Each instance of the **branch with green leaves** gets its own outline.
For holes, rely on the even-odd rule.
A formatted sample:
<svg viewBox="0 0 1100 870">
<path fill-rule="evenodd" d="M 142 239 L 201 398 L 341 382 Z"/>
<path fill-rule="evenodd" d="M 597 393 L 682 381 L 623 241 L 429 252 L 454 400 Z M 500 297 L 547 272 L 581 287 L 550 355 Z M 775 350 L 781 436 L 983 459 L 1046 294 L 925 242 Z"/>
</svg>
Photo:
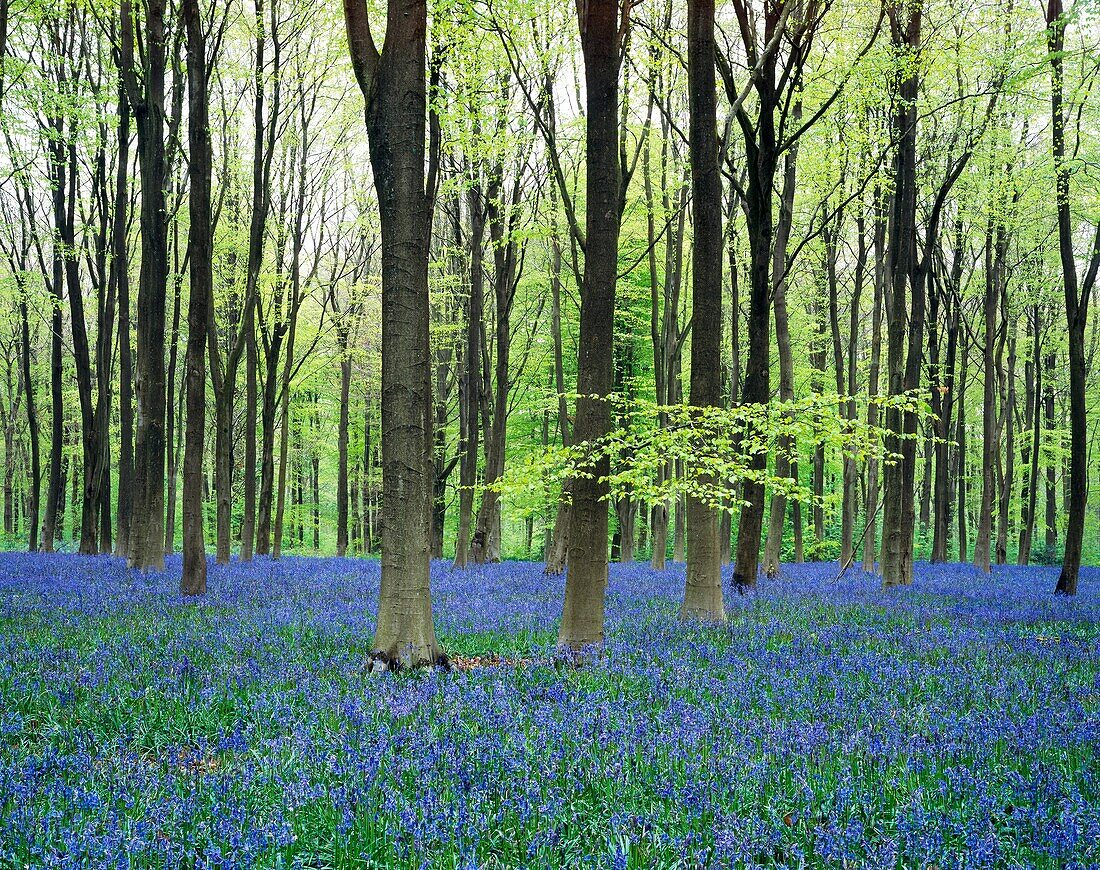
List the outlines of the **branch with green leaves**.
<svg viewBox="0 0 1100 870">
<path fill-rule="evenodd" d="M 791 401 L 702 408 L 679 404 L 659 407 L 656 403 L 610 397 L 617 425 L 607 436 L 595 442 L 545 448 L 522 463 L 515 462 L 493 487 L 519 511 L 537 512 L 569 490 L 564 481 L 595 475 L 603 460 L 608 460 L 609 501 L 628 497 L 650 506 L 690 495 L 718 509 L 731 511 L 739 504 L 737 483 L 754 482 L 797 502 L 813 503 L 813 490 L 796 479 L 774 474 L 774 466 L 760 470 L 752 460 L 762 454 L 774 456 L 783 449 L 792 461 L 820 445 L 861 462 L 873 459 L 889 464 L 900 457 L 886 448 L 887 437 L 916 438 L 890 432 L 886 427 L 845 418 L 844 407 L 849 397 L 836 394 L 822 394 Z M 875 396 L 867 400 L 882 410 L 893 409 L 928 421 L 934 416 L 918 392 L 894 396 Z M 683 467 L 683 474 L 659 474 L 660 468 Z M 663 427 L 653 423 L 660 418 L 668 421 Z"/>
</svg>

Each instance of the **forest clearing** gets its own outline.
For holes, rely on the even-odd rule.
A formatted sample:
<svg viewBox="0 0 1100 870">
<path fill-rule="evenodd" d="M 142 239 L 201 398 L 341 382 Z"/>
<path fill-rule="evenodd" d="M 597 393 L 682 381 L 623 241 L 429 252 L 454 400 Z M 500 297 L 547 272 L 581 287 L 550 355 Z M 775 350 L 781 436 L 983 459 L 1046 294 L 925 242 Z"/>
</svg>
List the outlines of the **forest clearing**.
<svg viewBox="0 0 1100 870">
<path fill-rule="evenodd" d="M 618 565 L 611 571 L 604 655 L 579 670 L 555 657 L 563 583 L 534 563 L 511 562 L 461 571 L 437 561 L 432 576 L 440 643 L 467 668 L 379 678 L 365 674 L 379 580 L 377 561 L 291 557 L 211 568 L 211 591 L 197 607 L 178 594 L 179 558 L 162 574 L 132 575 L 120 560 L 59 555 L 0 558 L 0 864 L 7 866 L 502 868 L 670 868 L 784 866 L 1089 867 L 1100 861 L 1100 574 L 1086 568 L 1076 603 L 1048 595 L 1053 569 L 1002 567 L 990 578 L 970 566 L 918 566 L 912 588 L 887 592 L 857 569 L 838 583 L 836 564 L 796 565 L 751 596 L 733 597 L 725 626 L 683 625 L 676 619 L 684 570 Z M 469 668 L 478 656 L 504 663 Z"/>
</svg>

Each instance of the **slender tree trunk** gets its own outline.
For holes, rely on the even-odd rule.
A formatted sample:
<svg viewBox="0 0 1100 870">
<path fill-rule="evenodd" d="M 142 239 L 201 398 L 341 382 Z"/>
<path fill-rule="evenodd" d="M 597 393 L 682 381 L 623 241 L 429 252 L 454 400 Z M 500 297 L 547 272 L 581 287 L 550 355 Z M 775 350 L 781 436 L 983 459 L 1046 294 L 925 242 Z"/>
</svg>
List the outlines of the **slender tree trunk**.
<svg viewBox="0 0 1100 870">
<path fill-rule="evenodd" d="M 1025 365 L 1025 385 L 1027 410 L 1026 417 L 1030 433 L 1030 441 L 1025 448 L 1025 461 L 1027 469 L 1024 479 L 1023 494 L 1024 515 L 1022 519 L 1020 539 L 1017 560 L 1020 565 L 1029 565 L 1037 513 L 1037 496 L 1039 488 L 1039 465 L 1041 442 L 1041 419 L 1039 401 L 1043 391 L 1041 353 L 1041 309 L 1036 303 L 1033 307 L 1030 323 L 1032 342 L 1031 357 Z"/>
<path fill-rule="evenodd" d="M 839 235 L 839 216 L 836 228 L 830 227 L 823 236 L 826 246 L 826 271 L 828 290 L 828 306 L 836 389 L 838 395 L 850 397 L 842 406 L 845 420 L 855 420 L 855 365 L 845 366 L 845 348 L 841 338 L 837 265 L 836 235 Z M 855 458 L 844 452 L 842 478 L 841 507 L 840 564 L 845 567 L 853 559 L 855 496 Z M 865 238 L 861 226 L 857 239 L 857 257 L 855 278 L 851 302 L 852 312 L 848 351 L 850 357 L 854 357 L 859 304 L 866 258 Z"/>
<path fill-rule="evenodd" d="M 1061 0 L 1048 0 L 1047 15 L 1049 59 L 1051 64 L 1052 152 L 1055 167 L 1059 246 L 1068 333 L 1070 436 L 1068 519 L 1062 569 L 1056 587 L 1056 594 L 1070 596 L 1076 595 L 1081 558 L 1088 489 L 1088 465 L 1085 333 L 1090 297 L 1100 264 L 1100 222 L 1097 223 L 1088 269 L 1083 282 L 1079 282 L 1075 257 L 1070 198 L 1070 169 L 1066 162 L 1065 126 L 1066 120 L 1063 102 L 1063 55 L 1066 21 Z"/>
<path fill-rule="evenodd" d="M 166 554 L 174 552 L 179 454 L 178 449 L 178 431 L 186 385 L 181 383 L 180 414 L 176 414 L 176 375 L 180 329 L 183 277 L 176 253 L 171 338 L 166 383 L 166 451 L 167 473 L 165 507 L 164 538 L 163 546 Z M 178 251 L 178 224 L 173 224 L 173 249 Z"/>
<path fill-rule="evenodd" d="M 968 378 L 968 367 L 969 349 L 965 334 L 962 338 L 960 362 L 957 424 L 956 429 L 956 468 L 954 476 L 958 489 L 958 528 L 959 562 L 965 562 L 969 559 L 967 501 L 968 481 L 967 477 L 966 436 L 966 390 Z"/>
<path fill-rule="evenodd" d="M 346 351 L 340 361 L 340 404 L 338 434 L 337 526 L 337 535 L 336 548 L 337 556 L 344 557 L 348 543 L 348 460 L 351 366 L 351 360 Z"/>
<path fill-rule="evenodd" d="M 786 291 L 787 251 L 793 220 L 793 210 L 796 187 L 797 145 L 786 154 L 784 169 L 784 180 L 772 257 L 773 302 L 776 342 L 779 360 L 779 397 L 781 402 L 789 402 L 794 400 L 794 364 L 790 336 Z M 770 501 L 768 526 L 765 540 L 764 569 L 769 578 L 779 575 L 783 545 L 784 528 L 788 507 L 786 496 L 780 492 L 773 492 Z M 791 463 L 795 445 L 790 438 L 782 437 L 777 446 L 774 471 L 777 478 L 788 478 L 797 473 L 797 466 Z"/>
<path fill-rule="evenodd" d="M 212 258 L 213 254 L 211 193 L 212 153 L 208 115 L 206 43 L 199 0 L 183 0 L 182 12 L 187 32 L 188 109 L 190 222 L 189 243 L 190 283 L 188 309 L 188 337 L 186 351 L 186 422 L 183 480 L 183 566 L 179 591 L 185 595 L 205 594 L 207 569 L 203 531 L 202 489 L 206 404 L 206 362 L 207 322 L 213 285 Z"/>
<path fill-rule="evenodd" d="M 868 426 L 875 427 L 879 426 L 879 409 L 874 399 L 878 396 L 880 385 L 883 304 L 886 279 L 886 234 L 887 224 L 881 191 L 876 188 L 873 222 L 873 248 L 875 260 L 872 314 L 872 326 L 868 382 L 869 403 L 867 413 Z M 875 573 L 877 542 L 877 519 L 879 511 L 879 463 L 874 457 L 866 462 L 867 481 L 866 510 L 866 526 L 863 539 L 862 568 L 865 573 Z"/>
<path fill-rule="evenodd" d="M 256 516 L 255 554 L 266 556 L 271 554 L 272 515 L 274 492 L 274 453 L 279 377 L 279 365 L 283 340 L 287 333 L 288 323 L 280 322 L 274 326 L 273 335 L 265 352 L 265 367 L 261 408 L 260 484 Z"/>
<path fill-rule="evenodd" d="M 1055 556 L 1057 541 L 1056 459 L 1049 448 L 1045 457 L 1045 536 L 1046 558 L 1051 561 Z M 1045 357 L 1044 364 L 1046 371 L 1045 386 L 1043 390 L 1043 403 L 1044 423 L 1047 434 L 1048 445 L 1053 439 L 1053 434 L 1056 428 L 1056 419 L 1054 377 L 1057 361 L 1057 354 L 1049 351 Z"/>
<path fill-rule="evenodd" d="M 240 532 L 240 560 L 244 562 L 252 561 L 255 543 L 256 503 L 257 433 L 258 352 L 253 311 L 250 321 L 244 325 L 246 340 L 246 379 L 243 486 L 244 490 L 244 501 L 242 521 Z"/>
<path fill-rule="evenodd" d="M 52 279 L 49 284 L 51 295 L 51 427 L 50 473 L 42 541 L 42 551 L 53 552 L 55 541 L 60 537 L 64 521 L 64 496 L 65 486 L 63 464 L 64 430 L 63 375 L 62 343 L 63 335 L 63 265 L 60 247 L 56 246 L 53 254 Z"/>
<path fill-rule="evenodd" d="M 479 187 L 475 186 L 468 194 L 470 273 L 470 293 L 467 308 L 465 355 L 460 391 L 461 439 L 459 519 L 456 543 L 455 568 L 465 568 L 468 560 L 477 472 L 480 433 L 479 392 L 481 357 L 480 343 L 483 319 L 484 277 L 483 263 L 484 207 Z"/>
<path fill-rule="evenodd" d="M 933 293 L 930 323 L 930 349 L 934 349 L 933 370 L 937 381 L 932 392 L 933 430 L 937 440 L 934 447 L 935 481 L 933 497 L 933 535 L 931 562 L 946 562 L 950 527 L 952 480 L 950 465 L 952 442 L 950 435 L 956 398 L 956 382 L 955 377 L 958 349 L 960 314 L 958 292 L 961 281 L 962 265 L 962 223 L 956 222 L 956 238 L 954 259 L 946 288 L 941 288 Z M 944 361 L 940 363 L 938 340 L 941 300 L 946 334 L 946 353 Z"/>
<path fill-rule="evenodd" d="M 748 318 L 748 350 L 742 398 L 745 404 L 763 406 L 770 400 L 770 337 L 769 318 L 772 300 L 772 280 L 770 261 L 773 255 L 772 184 L 775 167 L 774 148 L 768 147 L 774 139 L 774 131 L 766 146 L 758 149 L 756 164 L 750 172 L 748 196 L 746 205 L 750 253 L 750 308 Z M 755 588 L 759 567 L 759 557 L 764 507 L 764 486 L 756 481 L 746 480 L 743 486 L 743 503 L 739 517 L 734 577 L 734 583 L 740 593 Z M 760 128 L 773 126 L 773 106 L 760 109 Z M 750 467 L 758 473 L 766 467 L 766 454 L 762 451 L 755 455 Z"/>
<path fill-rule="evenodd" d="M 1009 535 L 1011 496 L 1015 484 L 1014 471 L 1016 456 L 1015 433 L 1016 395 L 1015 389 L 1016 365 L 1016 334 L 1012 325 L 1011 312 L 1007 310 L 1007 294 L 1002 294 L 1002 303 L 1005 307 L 1004 318 L 1008 332 L 1007 342 L 1008 354 L 1005 394 L 1001 421 L 999 428 L 1005 432 L 1005 461 L 999 497 L 998 512 L 998 524 L 995 553 L 996 564 L 1006 564 L 1008 556 L 1007 551 L 1007 543 Z"/>
<path fill-rule="evenodd" d="M 20 356 L 22 380 L 30 445 L 30 467 L 31 473 L 26 512 L 27 520 L 28 548 L 29 552 L 36 552 L 39 548 L 39 534 L 41 483 L 42 476 L 40 453 L 40 440 L 39 425 L 32 372 L 32 356 L 29 314 L 25 288 L 19 297 L 21 351 Z"/>
</svg>

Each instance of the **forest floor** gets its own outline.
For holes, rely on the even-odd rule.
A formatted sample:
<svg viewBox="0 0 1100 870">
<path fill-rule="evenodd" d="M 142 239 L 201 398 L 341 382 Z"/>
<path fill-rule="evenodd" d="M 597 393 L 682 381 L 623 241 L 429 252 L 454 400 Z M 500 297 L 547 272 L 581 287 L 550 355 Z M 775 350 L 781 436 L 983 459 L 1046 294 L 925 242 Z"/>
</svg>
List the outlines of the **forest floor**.
<svg viewBox="0 0 1100 870">
<path fill-rule="evenodd" d="M 605 657 L 580 670 L 554 667 L 551 655 L 564 586 L 534 564 L 512 563 L 457 572 L 442 562 L 434 567 L 435 618 L 443 644 L 453 656 L 509 659 L 518 664 L 376 678 L 364 674 L 379 578 L 378 562 L 293 557 L 211 569 L 209 596 L 190 604 L 177 595 L 179 560 L 162 575 L 131 575 L 113 558 L 0 555 L 0 866 L 384 867 L 389 868 L 844 866 L 852 867 L 1097 866 L 1100 858 L 1100 570 L 1085 570 L 1076 601 L 1053 598 L 1054 570 L 997 568 L 990 579 L 962 566 L 920 566 L 913 588 L 885 593 L 857 569 L 838 584 L 835 564 L 794 566 L 750 597 L 729 596 L 730 623 L 713 629 L 676 623 L 683 567 L 658 574 L 641 565 L 612 567 Z"/>
</svg>

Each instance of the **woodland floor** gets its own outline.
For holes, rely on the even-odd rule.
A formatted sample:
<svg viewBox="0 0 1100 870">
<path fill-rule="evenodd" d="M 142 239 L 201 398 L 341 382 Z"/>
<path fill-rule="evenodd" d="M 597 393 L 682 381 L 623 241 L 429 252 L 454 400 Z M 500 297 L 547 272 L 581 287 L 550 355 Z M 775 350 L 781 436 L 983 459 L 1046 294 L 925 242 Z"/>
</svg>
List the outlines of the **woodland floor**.
<svg viewBox="0 0 1100 870">
<path fill-rule="evenodd" d="M 605 659 L 581 670 L 557 669 L 550 660 L 563 585 L 532 564 L 511 563 L 456 573 L 443 562 L 434 568 L 436 622 L 447 652 L 465 658 L 500 656 L 521 663 L 387 678 L 364 676 L 379 576 L 377 561 L 296 558 L 211 569 L 209 596 L 187 604 L 176 594 L 179 560 L 163 575 L 132 576 L 113 558 L 0 555 L 0 866 L 376 867 L 380 868 L 864 866 L 869 867 L 1098 866 L 1100 855 L 1100 570 L 1084 571 L 1077 601 L 1055 600 L 1053 569 L 1000 568 L 989 579 L 961 566 L 920 567 L 913 588 L 885 593 L 856 569 L 838 584 L 836 564 L 795 566 L 748 598 L 729 596 L 730 622 L 720 629 L 676 624 L 683 567 L 658 574 L 641 565 L 612 567 Z"/>
</svg>

